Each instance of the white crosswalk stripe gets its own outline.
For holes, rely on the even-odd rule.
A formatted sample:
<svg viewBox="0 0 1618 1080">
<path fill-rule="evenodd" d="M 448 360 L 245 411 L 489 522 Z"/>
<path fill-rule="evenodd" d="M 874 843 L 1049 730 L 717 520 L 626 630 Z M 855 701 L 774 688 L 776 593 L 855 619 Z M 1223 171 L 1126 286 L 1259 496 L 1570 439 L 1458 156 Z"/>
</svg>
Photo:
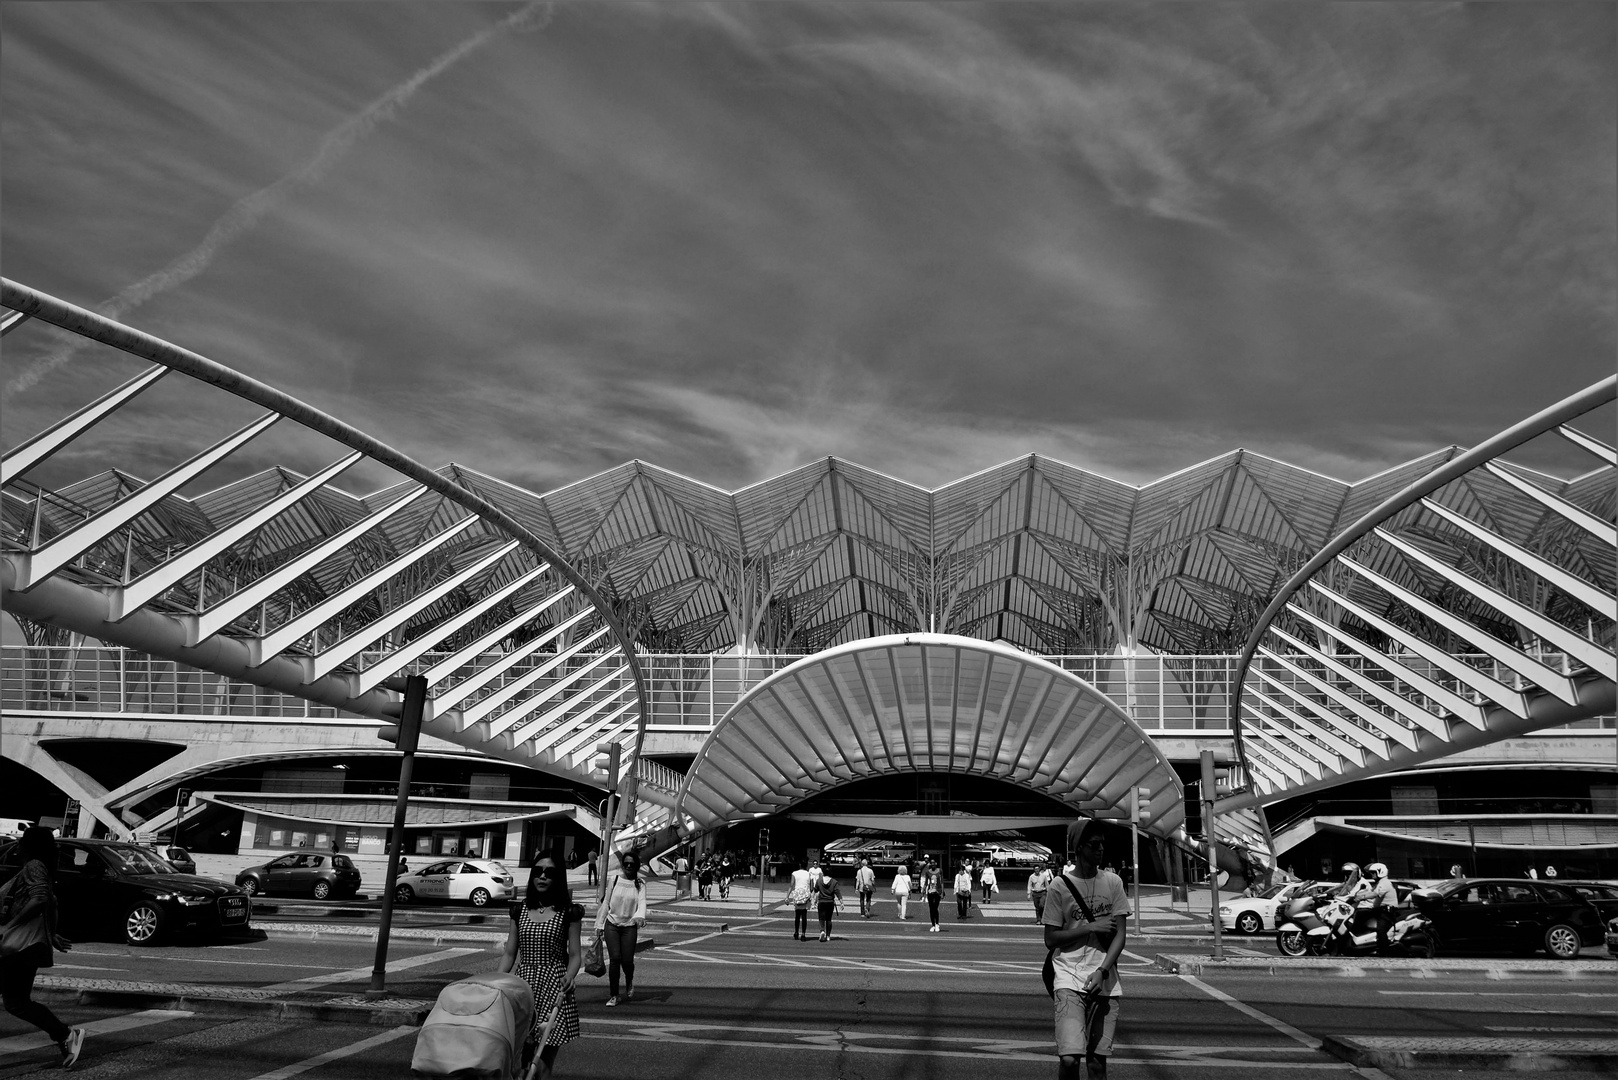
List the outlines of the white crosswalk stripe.
<svg viewBox="0 0 1618 1080">
<path fill-rule="evenodd" d="M 92 1035 L 118 1032 L 190 1017 L 194 1015 L 192 1011 L 172 1010 L 146 1010 L 138 1012 L 109 1017 L 79 1025 Z M 34 1032 L 0 1040 L 0 1058 L 33 1051 L 53 1045 L 52 1040 L 44 1032 Z"/>
</svg>

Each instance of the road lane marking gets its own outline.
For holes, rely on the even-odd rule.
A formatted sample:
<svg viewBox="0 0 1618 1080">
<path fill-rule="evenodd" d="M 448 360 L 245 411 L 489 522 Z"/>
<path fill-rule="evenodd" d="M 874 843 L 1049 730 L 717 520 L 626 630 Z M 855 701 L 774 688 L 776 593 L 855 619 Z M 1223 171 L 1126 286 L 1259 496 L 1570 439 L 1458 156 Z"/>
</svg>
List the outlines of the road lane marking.
<svg viewBox="0 0 1618 1080">
<path fill-rule="evenodd" d="M 283 1080 L 320 1067 L 332 1061 L 339 1060 L 415 1033 L 418 1029 L 413 1026 L 401 1026 L 349 1045 L 335 1049 L 252 1078 L 252 1080 Z"/>
<path fill-rule="evenodd" d="M 718 1048 L 755 1048 L 797 1052 L 805 1050 L 912 1057 L 917 1056 L 975 1060 L 1020 1060 L 1050 1062 L 1055 1056 L 1054 1042 L 1043 1040 L 1019 1040 L 991 1037 L 935 1036 L 753 1026 L 602 1019 L 584 1018 L 584 1038 L 618 1041 L 649 1041 Z M 1121 1065 L 1165 1065 L 1351 1072 L 1347 1063 L 1278 1061 L 1277 1057 L 1300 1052 L 1294 1047 L 1160 1044 L 1118 1045 L 1109 1061 Z M 782 1036 L 776 1041 L 760 1038 L 736 1038 L 742 1036 Z M 882 1041 L 906 1043 L 902 1046 L 873 1045 Z M 1255 1057 L 1227 1057 L 1228 1054 L 1259 1055 Z"/>
<path fill-rule="evenodd" d="M 290 981 L 262 988 L 271 991 L 290 991 L 310 986 L 367 979 L 374 973 L 372 966 L 345 971 L 328 973 Z M 390 973 L 486 951 L 474 948 L 448 948 L 440 951 L 397 960 L 389 960 L 385 970 Z"/>
<path fill-rule="evenodd" d="M 57 962 L 53 964 L 53 970 L 109 971 L 125 971 L 125 968 L 91 966 L 87 965 L 69 964 Z"/>
<path fill-rule="evenodd" d="M 715 931 L 682 941 L 672 942 L 666 947 L 675 948 L 687 946 L 721 936 L 725 931 Z"/>
<path fill-rule="evenodd" d="M 172 1010 L 146 1010 L 138 1012 L 109 1017 L 79 1025 L 89 1033 L 97 1035 L 108 1034 L 195 1016 L 192 1011 Z M 55 1045 L 45 1032 L 34 1032 L 0 1040 L 0 1056 L 7 1056 Z"/>
<path fill-rule="evenodd" d="M 1378 990 L 1377 993 L 1389 996 L 1441 996 L 1448 997 L 1461 996 L 1506 997 L 1522 996 L 1531 997 L 1568 997 L 1610 999 L 1611 993 L 1578 992 L 1528 991 L 1472 991 L 1450 990 Z"/>
<path fill-rule="evenodd" d="M 1179 978 L 1188 984 L 1201 990 L 1213 998 L 1293 1039 L 1312 1051 L 1321 1052 L 1322 1041 L 1203 982 L 1193 976 L 1181 974 Z M 1389 1074 L 1372 1066 L 1348 1066 L 1352 1071 L 1366 1080 L 1394 1080 Z"/>
</svg>

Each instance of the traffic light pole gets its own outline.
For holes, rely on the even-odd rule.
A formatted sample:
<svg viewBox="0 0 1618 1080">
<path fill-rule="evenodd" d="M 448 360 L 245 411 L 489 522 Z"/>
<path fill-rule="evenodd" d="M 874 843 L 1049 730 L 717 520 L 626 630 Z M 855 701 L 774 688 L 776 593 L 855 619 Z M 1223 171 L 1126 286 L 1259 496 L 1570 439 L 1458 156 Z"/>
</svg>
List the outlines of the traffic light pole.
<svg viewBox="0 0 1618 1080">
<path fill-rule="evenodd" d="M 1134 788 L 1131 806 L 1132 870 L 1131 874 L 1133 894 L 1134 924 L 1140 934 L 1141 918 L 1139 846 L 1139 825 L 1141 818 L 1141 804 L 1149 789 L 1144 788 Z"/>
<path fill-rule="evenodd" d="M 1214 826 L 1214 804 L 1217 784 L 1214 752 L 1210 750 L 1202 750 L 1200 757 L 1201 781 L 1201 792 L 1203 803 L 1203 824 L 1208 846 L 1209 877 L 1211 898 L 1211 919 L 1213 931 L 1213 960 L 1223 960 L 1222 941 L 1222 928 L 1219 915 L 1218 848 Z"/>
<path fill-rule="evenodd" d="M 611 743 L 608 747 L 608 794 L 604 815 L 601 821 L 601 849 L 599 857 L 596 899 L 598 904 L 604 902 L 607 877 L 610 870 L 612 849 L 619 798 L 618 793 L 621 747 L 619 743 Z"/>
<path fill-rule="evenodd" d="M 385 995 L 385 978 L 394 893 L 397 884 L 398 868 L 404 842 L 404 830 L 414 759 L 427 692 L 427 678 L 417 675 L 401 679 L 403 692 L 397 734 L 397 742 L 402 754 L 393 825 L 382 900 L 374 966 L 367 995 Z"/>
</svg>

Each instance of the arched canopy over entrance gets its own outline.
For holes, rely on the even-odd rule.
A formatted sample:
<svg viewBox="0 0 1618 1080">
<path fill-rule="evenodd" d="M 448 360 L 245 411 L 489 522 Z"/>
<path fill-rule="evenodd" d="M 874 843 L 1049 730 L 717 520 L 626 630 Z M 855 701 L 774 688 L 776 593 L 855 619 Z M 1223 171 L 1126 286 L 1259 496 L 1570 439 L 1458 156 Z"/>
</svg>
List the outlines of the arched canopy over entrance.
<svg viewBox="0 0 1618 1080">
<path fill-rule="evenodd" d="M 1078 814 L 1126 817 L 1131 787 L 1150 788 L 1141 826 L 1165 838 L 1184 823 L 1183 790 L 1172 768 L 1149 737 L 1105 694 L 1068 672 L 1040 658 L 1003 645 L 950 635 L 910 634 L 860 640 L 816 654 L 781 670 L 753 687 L 721 719 L 699 752 L 680 794 L 676 813 L 698 832 L 784 810 L 825 789 L 856 780 L 898 773 L 953 772 L 993 777 L 1057 799 Z"/>
</svg>

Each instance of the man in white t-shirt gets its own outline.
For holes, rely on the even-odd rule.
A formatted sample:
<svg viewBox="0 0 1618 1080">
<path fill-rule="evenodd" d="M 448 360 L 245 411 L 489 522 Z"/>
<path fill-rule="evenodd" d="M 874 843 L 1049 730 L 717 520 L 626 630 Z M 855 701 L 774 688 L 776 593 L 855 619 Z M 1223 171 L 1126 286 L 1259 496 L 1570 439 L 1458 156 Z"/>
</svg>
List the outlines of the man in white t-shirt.
<svg viewBox="0 0 1618 1080">
<path fill-rule="evenodd" d="M 1029 895 L 1034 911 L 1034 919 L 1036 923 L 1042 922 L 1046 894 L 1054 876 L 1053 872 L 1048 865 L 1042 865 L 1031 874 L 1027 886 Z"/>
<path fill-rule="evenodd" d="M 860 904 L 860 910 L 862 917 L 869 918 L 874 914 L 873 905 L 873 896 L 876 879 L 876 875 L 870 864 L 870 859 L 861 859 L 861 864 L 855 876 L 855 885 Z"/>
<path fill-rule="evenodd" d="M 1116 964 L 1125 944 L 1125 921 L 1129 912 L 1128 897 L 1119 876 L 1099 869 L 1106 851 L 1100 823 L 1083 818 L 1069 826 L 1066 846 L 1076 868 L 1053 881 L 1047 891 L 1043 917 L 1045 946 L 1058 950 L 1053 961 L 1055 972 L 1055 1031 L 1059 1061 L 1059 1080 L 1079 1080 L 1081 1057 L 1087 1062 L 1090 1080 L 1106 1080 L 1106 1058 L 1111 1054 L 1122 992 Z M 1073 891 L 1082 897 L 1091 917 L 1086 919 Z"/>
</svg>

